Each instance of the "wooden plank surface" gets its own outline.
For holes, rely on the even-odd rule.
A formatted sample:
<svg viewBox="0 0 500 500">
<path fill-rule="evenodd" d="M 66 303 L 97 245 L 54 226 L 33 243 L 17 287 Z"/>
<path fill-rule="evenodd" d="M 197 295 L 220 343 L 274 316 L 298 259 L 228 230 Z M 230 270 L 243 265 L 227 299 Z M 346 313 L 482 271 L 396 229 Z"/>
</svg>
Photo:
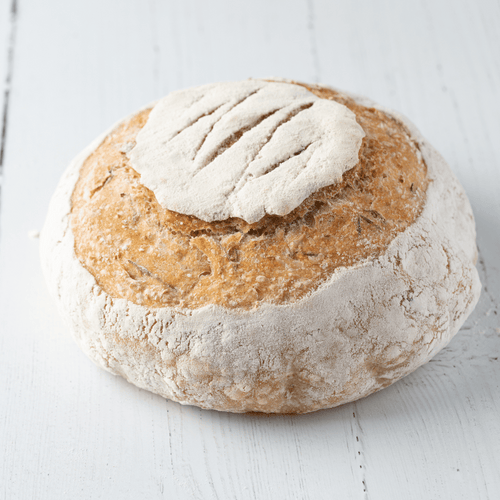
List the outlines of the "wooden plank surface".
<svg viewBox="0 0 500 500">
<path fill-rule="evenodd" d="M 497 259 L 500 249 L 500 152 L 496 144 L 500 135 L 500 4 L 494 1 L 382 0 L 377 2 L 312 0 L 235 2 L 228 1 L 106 0 L 69 1 L 59 0 L 18 0 L 14 26 L 10 0 L 0 0 L 0 82 L 11 76 L 0 216 L 0 499 L 104 498 L 249 499 L 495 499 L 500 497 L 500 272 Z M 180 406 L 138 389 L 94 367 L 74 345 L 47 294 L 38 262 L 38 241 L 27 234 L 41 229 L 50 197 L 68 161 L 95 136 L 120 117 L 174 89 L 214 81 L 273 75 L 326 83 L 366 95 L 409 116 L 449 162 L 468 192 L 476 216 L 480 257 L 478 266 L 484 287 L 479 306 L 452 342 L 431 362 L 393 386 L 366 399 L 340 408 L 297 417 L 234 415 Z"/>
<path fill-rule="evenodd" d="M 7 137 L 7 129 L 9 109 L 9 104 L 12 82 L 14 59 L 14 48 L 17 30 L 17 2 L 14 0 L 1 0 L 0 5 L 0 47 L 3 49 L 0 55 L 0 152 L 0 187 L 3 171 L 4 155 Z"/>
</svg>

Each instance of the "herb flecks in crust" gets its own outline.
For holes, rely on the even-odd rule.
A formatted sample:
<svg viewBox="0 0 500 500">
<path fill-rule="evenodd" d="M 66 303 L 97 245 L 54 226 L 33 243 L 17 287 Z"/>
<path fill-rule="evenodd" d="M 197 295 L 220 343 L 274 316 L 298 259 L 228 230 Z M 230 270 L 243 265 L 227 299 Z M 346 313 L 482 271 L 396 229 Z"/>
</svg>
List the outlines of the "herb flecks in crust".
<svg viewBox="0 0 500 500">
<path fill-rule="evenodd" d="M 418 218 L 424 202 L 428 183 L 425 163 L 404 125 L 381 111 L 356 104 L 353 100 L 330 89 L 306 86 L 312 92 L 323 99 L 332 99 L 345 105 L 354 112 L 366 135 L 360 150 L 358 164 L 344 174 L 341 182 L 317 191 L 285 217 L 268 215 L 252 225 L 235 218 L 211 223 L 161 208 L 152 191 L 141 184 L 139 174 L 131 168 L 126 154 L 133 146 L 136 136 L 147 120 L 150 110 L 142 111 L 116 128 L 85 161 L 72 197 L 71 225 L 75 238 L 75 252 L 81 263 L 109 295 L 149 307 L 171 306 L 195 309 L 209 304 L 249 309 L 263 302 L 278 304 L 293 303 L 319 287 L 337 268 L 351 266 L 366 259 L 374 259 L 383 254 L 392 240 Z"/>
</svg>

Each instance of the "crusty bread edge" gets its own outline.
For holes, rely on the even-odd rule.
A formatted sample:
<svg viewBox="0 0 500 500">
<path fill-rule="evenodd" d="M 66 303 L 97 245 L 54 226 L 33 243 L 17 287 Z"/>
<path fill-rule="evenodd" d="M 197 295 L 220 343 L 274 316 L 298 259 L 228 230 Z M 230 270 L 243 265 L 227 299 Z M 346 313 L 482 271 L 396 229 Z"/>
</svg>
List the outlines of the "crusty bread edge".
<svg viewBox="0 0 500 500">
<path fill-rule="evenodd" d="M 74 239 L 70 225 L 71 196 L 83 162 L 117 125 L 102 134 L 72 161 L 62 178 L 52 199 L 40 243 L 42 265 L 49 289 L 79 346 L 98 365 L 138 386 L 178 402 L 212 409 L 237 412 L 304 413 L 334 406 L 361 398 L 391 384 L 426 362 L 451 340 L 477 303 L 481 287 L 475 265 L 477 256 L 473 213 L 464 191 L 442 157 L 422 136 L 409 120 L 364 98 L 354 97 L 361 104 L 376 107 L 404 123 L 419 146 L 427 165 L 430 182 L 424 207 L 416 221 L 393 240 L 384 255 L 374 260 L 369 259 L 352 267 L 337 269 L 329 280 L 308 296 L 292 304 L 282 305 L 263 304 L 250 311 L 231 310 L 212 305 L 191 311 L 169 308 L 149 309 L 122 299 L 112 298 L 97 285 L 93 276 L 81 265 L 74 252 Z"/>
</svg>

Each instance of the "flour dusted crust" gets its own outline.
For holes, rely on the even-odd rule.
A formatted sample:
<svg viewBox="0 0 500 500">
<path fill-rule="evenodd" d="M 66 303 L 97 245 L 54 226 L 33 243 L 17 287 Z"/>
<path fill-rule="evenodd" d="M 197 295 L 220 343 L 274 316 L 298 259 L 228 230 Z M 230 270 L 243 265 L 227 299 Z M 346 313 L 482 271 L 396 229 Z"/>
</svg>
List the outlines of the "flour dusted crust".
<svg viewBox="0 0 500 500">
<path fill-rule="evenodd" d="M 347 107 L 333 100 L 322 99 L 302 86 L 286 83 L 257 80 L 206 85 L 171 93 L 155 105 L 146 124 L 140 131 L 130 155 L 131 167 L 141 175 L 141 183 L 154 192 L 157 200 L 165 208 L 210 222 L 236 217 L 250 223 L 258 222 L 265 214 L 287 215 L 316 190 L 340 181 L 343 173 L 358 164 L 358 153 L 364 133 L 355 116 Z"/>
<path fill-rule="evenodd" d="M 234 412 L 256 411 L 280 413 L 303 413 L 334 406 L 360 398 L 389 385 L 427 361 L 452 339 L 478 300 L 480 285 L 474 264 L 476 259 L 475 230 L 471 208 L 461 186 L 441 157 L 405 118 L 378 107 L 364 98 L 353 98 L 324 87 L 307 86 L 317 96 L 330 99 L 334 92 L 338 102 L 371 109 L 402 125 L 423 160 L 425 169 L 415 167 L 413 189 L 420 183 L 424 196 L 411 196 L 402 212 L 407 220 L 387 228 L 373 215 L 361 214 L 372 222 L 354 218 L 354 230 L 370 250 L 345 263 L 340 259 L 324 274 L 307 275 L 302 292 L 283 296 L 269 289 L 261 298 L 258 293 L 235 305 L 214 298 L 207 287 L 205 301 L 176 300 L 173 293 L 162 302 L 133 290 L 110 290 L 102 276 L 91 274 L 92 262 L 78 259 L 74 230 L 82 220 L 75 216 L 79 201 L 73 199 L 86 162 L 127 119 L 99 138 L 74 160 L 62 178 L 50 206 L 48 218 L 41 236 L 42 263 L 49 287 L 81 348 L 100 366 L 144 388 L 181 403 Z M 274 238 L 282 224 L 307 228 L 305 239 L 313 233 L 320 215 L 307 203 L 311 196 L 279 221 L 268 215 L 254 224 L 231 220 L 218 223 L 201 221 L 195 225 L 189 216 L 173 217 L 167 224 L 169 232 L 189 222 L 204 240 L 246 237 L 253 229 L 264 229 L 257 237 Z M 129 280 L 143 282 L 143 289 L 150 290 L 156 274 L 138 263 L 129 269 Z M 327 186 L 312 194 L 333 207 L 344 197 Z M 193 258 L 193 267 L 205 248 L 194 245 L 193 252 L 185 252 L 183 260 Z M 322 268 L 309 258 L 290 272 Z M 344 174 L 341 182 L 364 177 L 350 177 L 363 162 L 360 152 L 360 163 Z M 116 181 L 104 176 L 102 184 L 88 185 L 87 193 Z M 132 150 L 134 140 L 121 142 L 124 156 Z M 345 221 L 342 227 L 347 238 L 353 228 Z M 394 203 L 408 192 L 402 190 L 394 199 Z M 143 189 L 136 176 L 133 186 Z M 230 224 L 237 230 L 224 234 Z M 266 234 L 266 224 L 272 227 L 271 234 Z M 355 191 L 350 184 L 342 189 Z"/>
<path fill-rule="evenodd" d="M 146 109 L 116 127 L 84 162 L 72 198 L 72 227 L 77 257 L 107 294 L 150 307 L 171 306 L 192 309 L 212 304 L 230 308 L 253 308 L 258 303 L 284 304 L 296 301 L 313 291 L 339 267 L 347 267 L 382 254 L 398 233 L 405 230 L 418 217 L 425 199 L 427 186 L 426 164 L 405 126 L 378 110 L 361 106 L 333 91 L 311 89 L 341 106 L 347 105 L 366 133 L 358 153 L 357 165 L 344 173 L 342 180 L 314 192 L 296 208 L 281 218 L 269 214 L 251 224 L 237 218 L 208 222 L 163 208 L 157 200 L 156 193 L 144 186 L 142 177 L 132 166 L 127 153 L 150 120 L 151 110 Z M 212 134 L 202 133 L 197 142 L 208 141 Z M 289 123 L 302 114 L 304 110 L 293 115 L 285 115 Z M 192 131 L 190 126 L 179 135 Z"/>
</svg>

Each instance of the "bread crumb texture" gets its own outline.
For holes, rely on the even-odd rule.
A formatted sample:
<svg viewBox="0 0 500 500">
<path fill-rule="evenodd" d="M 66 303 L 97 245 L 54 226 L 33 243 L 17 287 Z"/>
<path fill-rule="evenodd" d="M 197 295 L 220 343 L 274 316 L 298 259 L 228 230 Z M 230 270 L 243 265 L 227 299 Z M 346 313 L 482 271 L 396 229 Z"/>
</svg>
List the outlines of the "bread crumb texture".
<svg viewBox="0 0 500 500">
<path fill-rule="evenodd" d="M 393 239 L 416 220 L 425 200 L 428 183 L 425 164 L 417 145 L 401 122 L 380 110 L 358 104 L 352 99 L 328 88 L 305 86 L 321 99 L 337 101 L 351 110 L 366 134 L 361 146 L 358 165 L 343 174 L 341 182 L 323 188 L 312 194 L 290 213 L 284 216 L 266 215 L 252 225 L 238 218 L 209 222 L 162 208 L 152 191 L 142 184 L 140 175 L 130 166 L 128 154 L 134 146 L 137 135 L 147 122 L 151 109 L 143 110 L 114 129 L 85 161 L 72 196 L 71 224 L 75 239 L 75 252 L 82 265 L 94 276 L 100 287 L 113 297 L 125 299 L 148 308 L 171 307 L 193 309 L 212 304 L 230 308 L 250 309 L 262 303 L 281 304 L 293 303 L 315 290 L 339 268 L 352 266 L 366 259 L 375 259 L 384 253 Z"/>
</svg>

